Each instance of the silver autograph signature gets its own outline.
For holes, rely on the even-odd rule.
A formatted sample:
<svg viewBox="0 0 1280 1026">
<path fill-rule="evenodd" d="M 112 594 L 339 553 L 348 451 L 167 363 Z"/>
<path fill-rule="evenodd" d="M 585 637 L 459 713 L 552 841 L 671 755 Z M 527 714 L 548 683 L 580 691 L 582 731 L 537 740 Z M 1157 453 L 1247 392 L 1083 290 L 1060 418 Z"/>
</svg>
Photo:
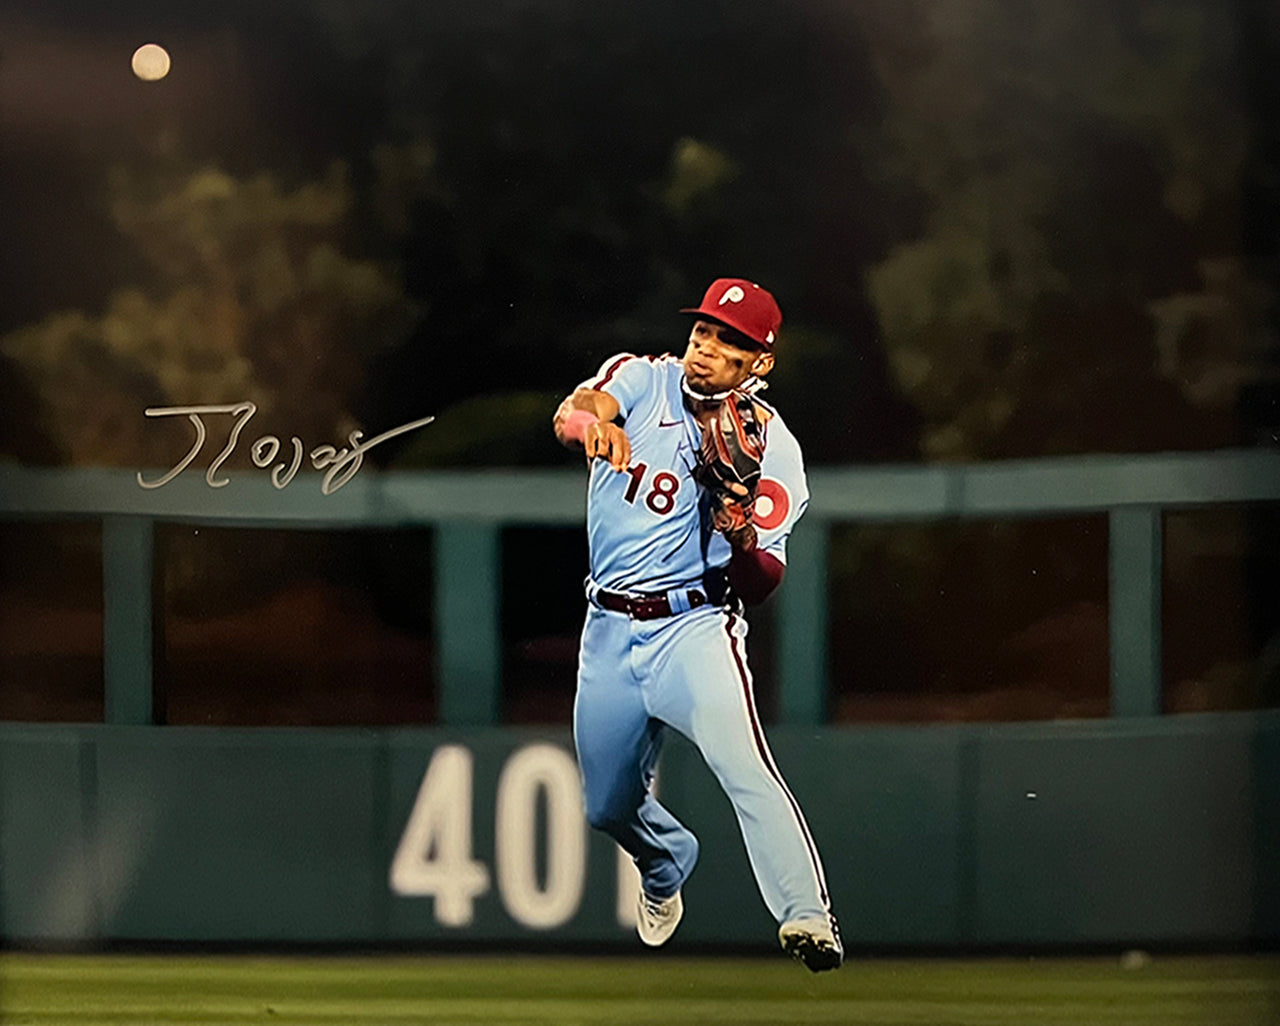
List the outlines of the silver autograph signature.
<svg viewBox="0 0 1280 1026">
<path fill-rule="evenodd" d="M 256 403 L 246 401 L 234 404 L 147 408 L 144 412 L 147 417 L 187 416 L 195 428 L 195 441 L 185 457 L 159 479 L 152 481 L 145 480 L 141 471 L 136 475 L 139 486 L 148 489 L 160 488 L 171 481 L 190 465 L 202 449 L 208 435 L 203 419 L 204 415 L 231 415 L 235 420 L 226 445 L 209 466 L 205 476 L 206 483 L 215 489 L 229 483 L 229 478 L 217 476 L 219 469 L 236 448 L 241 432 L 257 411 Z M 361 429 L 349 433 L 350 448 L 337 449 L 329 445 L 321 445 L 311 450 L 309 457 L 314 468 L 326 471 L 321 483 L 322 494 L 330 495 L 348 482 L 360 468 L 365 453 L 382 442 L 431 423 L 436 418 L 429 416 L 392 429 L 363 442 Z M 291 438 L 292 458 L 288 464 L 281 462 L 271 468 L 271 482 L 276 489 L 283 489 L 292 481 L 301 465 L 304 453 L 303 441 L 295 435 Z M 253 442 L 250 451 L 251 459 L 257 467 L 265 469 L 275 462 L 281 451 L 281 440 L 273 435 L 263 435 Z"/>
</svg>

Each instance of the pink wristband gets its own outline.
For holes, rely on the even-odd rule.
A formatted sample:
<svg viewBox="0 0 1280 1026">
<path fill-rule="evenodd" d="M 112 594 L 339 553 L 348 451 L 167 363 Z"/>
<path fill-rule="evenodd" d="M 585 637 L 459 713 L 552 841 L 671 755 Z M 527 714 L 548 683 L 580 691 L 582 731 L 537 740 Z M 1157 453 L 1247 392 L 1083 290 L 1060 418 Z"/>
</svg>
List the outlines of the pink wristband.
<svg viewBox="0 0 1280 1026">
<path fill-rule="evenodd" d="M 599 418 L 594 414 L 586 410 L 576 409 L 567 415 L 563 423 L 563 432 L 566 438 L 579 442 L 584 443 L 586 429 L 592 424 L 598 422 Z"/>
</svg>

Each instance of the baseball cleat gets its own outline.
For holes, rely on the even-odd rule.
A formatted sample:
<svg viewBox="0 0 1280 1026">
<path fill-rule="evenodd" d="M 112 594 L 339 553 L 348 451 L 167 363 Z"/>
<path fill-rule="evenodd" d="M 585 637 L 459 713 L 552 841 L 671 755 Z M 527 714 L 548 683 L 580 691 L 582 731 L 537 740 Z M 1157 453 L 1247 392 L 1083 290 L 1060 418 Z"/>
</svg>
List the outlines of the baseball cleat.
<svg viewBox="0 0 1280 1026">
<path fill-rule="evenodd" d="M 641 888 L 638 893 L 637 910 L 637 931 L 642 942 L 649 946 L 659 946 L 665 943 L 675 931 L 683 914 L 683 905 L 680 891 L 667 899 L 650 898 Z"/>
<path fill-rule="evenodd" d="M 779 941 L 785 951 L 815 973 L 838 968 L 843 962 L 843 950 L 834 922 L 830 917 L 810 917 L 790 920 L 779 928 Z"/>
</svg>

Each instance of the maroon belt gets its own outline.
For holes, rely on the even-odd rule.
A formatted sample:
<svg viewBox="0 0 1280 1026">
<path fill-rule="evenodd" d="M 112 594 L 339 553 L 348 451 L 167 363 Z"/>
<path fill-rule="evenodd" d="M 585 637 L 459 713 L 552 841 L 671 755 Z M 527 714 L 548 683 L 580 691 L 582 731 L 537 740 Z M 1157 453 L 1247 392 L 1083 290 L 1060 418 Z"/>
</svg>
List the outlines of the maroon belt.
<svg viewBox="0 0 1280 1026">
<path fill-rule="evenodd" d="M 634 619 L 641 620 L 649 620 L 668 617 L 674 614 L 666 593 L 635 594 L 631 595 L 607 591 L 602 589 L 595 593 L 595 602 L 604 609 L 625 614 Z M 702 591 L 690 590 L 688 594 L 690 608 L 696 608 L 706 604 L 708 600 Z"/>
</svg>

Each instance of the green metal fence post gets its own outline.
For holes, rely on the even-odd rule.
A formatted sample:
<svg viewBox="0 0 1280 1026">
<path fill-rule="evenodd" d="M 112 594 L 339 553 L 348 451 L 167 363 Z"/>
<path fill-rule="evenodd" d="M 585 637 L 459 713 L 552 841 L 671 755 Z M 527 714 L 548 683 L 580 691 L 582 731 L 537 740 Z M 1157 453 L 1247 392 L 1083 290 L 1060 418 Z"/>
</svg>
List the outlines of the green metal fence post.
<svg viewBox="0 0 1280 1026">
<path fill-rule="evenodd" d="M 1162 705 L 1162 529 L 1161 508 L 1153 506 L 1127 506 L 1113 509 L 1109 513 L 1110 531 L 1109 554 L 1111 688 L 1110 710 L 1113 716 L 1142 716 L 1159 715 Z"/>
<path fill-rule="evenodd" d="M 153 633 L 152 608 L 154 552 L 153 523 L 149 516 L 109 515 L 103 518 L 102 555 L 104 614 L 104 717 L 106 723 L 140 725 L 153 721 L 153 674 L 152 659 Z"/>
<path fill-rule="evenodd" d="M 439 720 L 448 725 L 496 725 L 500 715 L 501 663 L 500 611 L 501 607 L 500 532 L 497 525 L 486 523 L 443 522 L 436 530 L 436 634 L 438 654 Z"/>
<path fill-rule="evenodd" d="M 827 713 L 828 664 L 827 655 L 827 569 L 830 527 L 828 522 L 811 515 L 800 520 L 788 541 L 786 574 L 778 598 L 777 620 L 780 721 L 787 724 L 816 725 L 825 722 Z"/>
</svg>

